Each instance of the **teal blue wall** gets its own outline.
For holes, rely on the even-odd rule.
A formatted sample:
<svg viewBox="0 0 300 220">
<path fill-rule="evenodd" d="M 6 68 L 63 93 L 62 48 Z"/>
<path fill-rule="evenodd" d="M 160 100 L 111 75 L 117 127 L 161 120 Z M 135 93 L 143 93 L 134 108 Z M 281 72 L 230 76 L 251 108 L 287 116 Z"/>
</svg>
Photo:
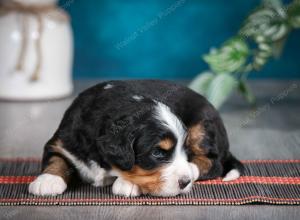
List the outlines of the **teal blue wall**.
<svg viewBox="0 0 300 220">
<path fill-rule="evenodd" d="M 110 78 L 151 78 L 188 79 L 193 77 L 200 72 L 207 69 L 207 65 L 202 61 L 201 56 L 208 51 L 211 46 L 218 46 L 237 31 L 242 21 L 250 10 L 254 8 L 260 1 L 255 0 L 147 0 L 64 0 L 59 4 L 71 14 L 75 38 L 75 53 L 74 76 L 78 78 L 83 77 L 91 78 L 95 77 Z M 253 77 L 291 78 L 300 77 L 300 31 L 291 34 L 281 59 L 270 62 L 261 72 L 252 74 Z"/>
</svg>

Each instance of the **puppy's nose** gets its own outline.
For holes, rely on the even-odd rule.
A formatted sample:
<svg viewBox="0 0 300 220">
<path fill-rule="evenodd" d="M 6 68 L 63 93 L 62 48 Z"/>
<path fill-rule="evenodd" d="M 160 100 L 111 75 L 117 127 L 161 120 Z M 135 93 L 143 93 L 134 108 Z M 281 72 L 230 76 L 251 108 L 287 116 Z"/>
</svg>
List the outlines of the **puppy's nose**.
<svg viewBox="0 0 300 220">
<path fill-rule="evenodd" d="M 178 180 L 179 188 L 182 189 L 186 188 L 186 187 L 191 181 L 192 180 L 186 177 L 185 177 L 183 178 L 182 178 Z"/>
</svg>

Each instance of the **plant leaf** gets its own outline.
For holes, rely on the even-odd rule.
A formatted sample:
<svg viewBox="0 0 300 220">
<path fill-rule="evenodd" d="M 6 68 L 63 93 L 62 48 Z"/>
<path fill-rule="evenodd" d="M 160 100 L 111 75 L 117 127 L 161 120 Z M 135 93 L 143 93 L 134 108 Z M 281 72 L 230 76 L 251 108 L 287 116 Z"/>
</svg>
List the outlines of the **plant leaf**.
<svg viewBox="0 0 300 220">
<path fill-rule="evenodd" d="M 286 9 L 280 4 L 280 1 L 268 1 L 268 3 L 263 4 L 250 14 L 246 19 L 244 23 L 239 32 L 243 36 L 249 37 L 255 40 L 259 36 L 263 37 L 267 41 L 273 42 L 278 40 L 286 36 L 290 29 L 288 22 L 288 17 Z"/>
<path fill-rule="evenodd" d="M 281 0 L 263 0 L 263 3 L 267 6 L 278 7 L 282 7 L 282 5 L 283 5 Z"/>
<path fill-rule="evenodd" d="M 237 86 L 238 85 L 237 81 L 232 75 L 228 74 L 218 74 L 212 81 L 208 89 L 207 97 L 208 99 L 217 109 L 220 108 L 223 103 L 228 99 L 232 92 Z"/>
<path fill-rule="evenodd" d="M 285 37 L 277 41 L 272 44 L 272 51 L 273 55 L 275 58 L 279 58 L 282 53 L 283 50 L 287 39 L 287 37 Z"/>
<path fill-rule="evenodd" d="M 202 95 L 206 96 L 208 88 L 211 82 L 214 78 L 214 77 L 216 75 L 211 72 L 207 71 L 200 74 L 189 84 L 189 88 Z"/>
<path fill-rule="evenodd" d="M 289 5 L 288 10 L 289 21 L 290 25 L 294 28 L 300 28 L 300 1 L 298 0 L 299 1 L 294 1 Z"/>
<path fill-rule="evenodd" d="M 254 104 L 255 102 L 255 97 L 248 86 L 245 81 L 241 80 L 239 82 L 238 88 L 241 93 L 246 100 L 251 104 Z"/>
<path fill-rule="evenodd" d="M 203 56 L 203 58 L 209 65 L 213 72 L 222 74 L 223 73 L 230 73 L 237 72 L 246 62 L 247 58 L 249 54 L 249 50 L 247 42 L 243 39 L 239 37 L 233 37 L 224 43 L 220 48 L 216 49 L 211 49 L 211 51 L 207 54 Z"/>
</svg>

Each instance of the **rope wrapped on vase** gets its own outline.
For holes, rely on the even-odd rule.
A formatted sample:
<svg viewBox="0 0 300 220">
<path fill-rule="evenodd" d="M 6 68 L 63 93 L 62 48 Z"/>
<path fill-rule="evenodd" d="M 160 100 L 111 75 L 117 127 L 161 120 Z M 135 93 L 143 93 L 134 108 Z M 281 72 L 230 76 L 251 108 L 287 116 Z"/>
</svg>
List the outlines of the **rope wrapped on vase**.
<svg viewBox="0 0 300 220">
<path fill-rule="evenodd" d="M 43 15 L 48 14 L 48 17 L 56 20 L 60 22 L 67 22 L 69 19 L 69 17 L 65 11 L 60 8 L 55 4 L 42 5 L 24 4 L 11 0 L 4 0 L 0 2 L 0 17 L 14 12 L 26 15 L 31 15 L 35 17 L 37 21 L 38 27 L 37 29 L 38 33 L 37 37 L 35 40 L 35 45 L 37 61 L 33 72 L 30 79 L 32 81 L 37 81 L 40 76 L 40 71 L 42 63 L 42 53 L 41 42 L 42 34 L 44 29 L 43 18 L 42 20 Z M 22 19 L 22 29 L 21 31 L 22 35 L 22 39 L 20 51 L 16 65 L 14 70 L 20 71 L 24 69 L 24 64 L 25 54 L 27 49 L 28 37 L 28 18 L 24 15 L 24 19 Z"/>
</svg>

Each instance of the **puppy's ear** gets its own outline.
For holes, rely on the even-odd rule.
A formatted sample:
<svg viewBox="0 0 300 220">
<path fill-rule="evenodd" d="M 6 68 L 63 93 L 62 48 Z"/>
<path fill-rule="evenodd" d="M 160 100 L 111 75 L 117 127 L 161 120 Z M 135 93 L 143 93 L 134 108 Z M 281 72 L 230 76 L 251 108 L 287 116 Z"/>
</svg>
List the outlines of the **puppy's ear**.
<svg viewBox="0 0 300 220">
<path fill-rule="evenodd" d="M 120 169 L 125 171 L 130 170 L 131 170 L 134 165 L 135 161 L 135 154 L 133 149 L 133 145 L 134 139 L 130 137 L 125 137 L 121 135 L 105 135 L 97 140 L 97 145 L 100 152 L 104 157 L 108 163 L 115 166 Z"/>
</svg>

